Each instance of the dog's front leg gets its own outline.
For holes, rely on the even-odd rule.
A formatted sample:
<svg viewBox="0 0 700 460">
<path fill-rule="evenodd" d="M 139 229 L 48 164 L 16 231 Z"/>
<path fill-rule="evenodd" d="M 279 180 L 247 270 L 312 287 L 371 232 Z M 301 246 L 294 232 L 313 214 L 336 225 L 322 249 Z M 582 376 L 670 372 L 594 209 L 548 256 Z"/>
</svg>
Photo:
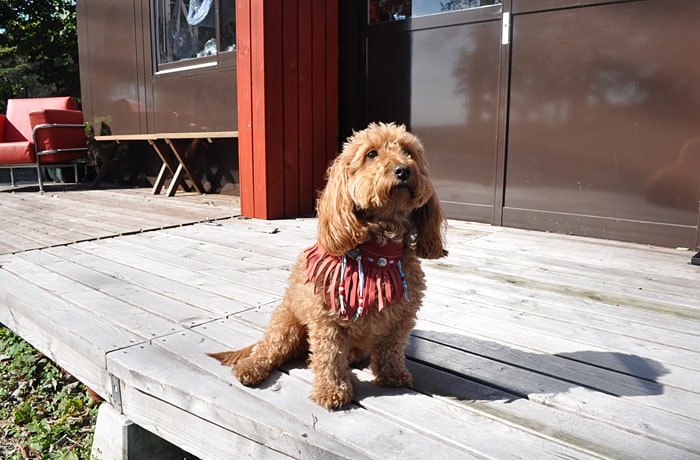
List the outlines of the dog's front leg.
<svg viewBox="0 0 700 460">
<path fill-rule="evenodd" d="M 395 323 L 393 328 L 388 333 L 380 335 L 375 342 L 370 352 L 370 367 L 375 377 L 375 384 L 387 387 L 411 387 L 413 380 L 412 375 L 408 370 L 405 363 L 405 351 L 410 333 L 413 328 L 415 323 L 412 318 L 406 318 Z"/>
<path fill-rule="evenodd" d="M 349 348 L 345 331 L 338 324 L 325 324 L 314 330 L 309 330 L 310 366 L 314 374 L 314 381 L 312 391 L 310 396 L 313 401 L 328 409 L 336 409 L 348 405 L 351 401 L 353 391 L 351 382 L 348 358 Z"/>
</svg>

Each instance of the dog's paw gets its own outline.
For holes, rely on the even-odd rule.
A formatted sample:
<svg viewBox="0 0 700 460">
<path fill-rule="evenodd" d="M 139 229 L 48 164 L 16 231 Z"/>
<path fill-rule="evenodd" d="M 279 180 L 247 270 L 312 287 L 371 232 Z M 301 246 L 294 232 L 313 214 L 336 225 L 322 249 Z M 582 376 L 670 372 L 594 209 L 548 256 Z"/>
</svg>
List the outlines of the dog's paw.
<svg viewBox="0 0 700 460">
<path fill-rule="evenodd" d="M 259 384 L 265 380 L 269 375 L 270 371 L 269 366 L 260 366 L 254 359 L 247 357 L 238 361 L 233 367 L 233 372 L 235 376 L 243 385 L 252 386 Z"/>
<path fill-rule="evenodd" d="M 316 403 L 325 408 L 330 410 L 335 409 L 339 409 L 349 405 L 352 399 L 352 387 L 350 383 L 343 382 L 339 385 L 323 384 L 315 383 L 312 390 L 310 397 Z"/>
</svg>

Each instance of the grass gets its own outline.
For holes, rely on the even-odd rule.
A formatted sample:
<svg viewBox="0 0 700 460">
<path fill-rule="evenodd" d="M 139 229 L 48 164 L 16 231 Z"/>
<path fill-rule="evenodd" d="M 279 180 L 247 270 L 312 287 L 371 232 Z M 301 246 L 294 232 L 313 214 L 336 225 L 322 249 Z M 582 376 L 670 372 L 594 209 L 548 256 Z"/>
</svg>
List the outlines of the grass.
<svg viewBox="0 0 700 460">
<path fill-rule="evenodd" d="M 55 459 L 76 460 L 89 459 L 98 405 L 90 399 L 84 386 L 0 323 L 0 458 L 12 460 L 17 459 Z"/>
</svg>

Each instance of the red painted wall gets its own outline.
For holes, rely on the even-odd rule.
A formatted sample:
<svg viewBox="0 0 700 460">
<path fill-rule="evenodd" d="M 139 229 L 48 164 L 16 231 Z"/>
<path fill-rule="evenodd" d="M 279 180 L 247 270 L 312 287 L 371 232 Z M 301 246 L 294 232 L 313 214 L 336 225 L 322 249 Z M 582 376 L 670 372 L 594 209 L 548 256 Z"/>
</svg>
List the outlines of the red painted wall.
<svg viewBox="0 0 700 460">
<path fill-rule="evenodd" d="M 239 151 L 242 214 L 250 217 L 270 219 L 310 214 L 313 210 L 317 191 L 323 186 L 325 170 L 338 149 L 338 0 L 237 0 L 237 24 Z"/>
</svg>

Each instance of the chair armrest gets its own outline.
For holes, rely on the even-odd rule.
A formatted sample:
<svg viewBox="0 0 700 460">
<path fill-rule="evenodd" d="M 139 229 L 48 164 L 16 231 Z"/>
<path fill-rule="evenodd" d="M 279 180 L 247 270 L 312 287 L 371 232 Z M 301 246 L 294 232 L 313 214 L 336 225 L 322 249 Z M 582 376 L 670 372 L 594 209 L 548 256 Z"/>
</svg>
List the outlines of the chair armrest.
<svg viewBox="0 0 700 460">
<path fill-rule="evenodd" d="M 0 141 L 1 143 L 4 139 L 4 135 L 6 120 L 6 115 L 4 114 L 0 114 Z"/>
<path fill-rule="evenodd" d="M 51 151 L 68 149 L 83 148 L 87 146 L 84 121 L 82 112 L 78 110 L 50 109 L 32 111 L 29 113 L 30 123 L 33 130 L 33 138 L 37 152 L 50 150 Z"/>
</svg>

